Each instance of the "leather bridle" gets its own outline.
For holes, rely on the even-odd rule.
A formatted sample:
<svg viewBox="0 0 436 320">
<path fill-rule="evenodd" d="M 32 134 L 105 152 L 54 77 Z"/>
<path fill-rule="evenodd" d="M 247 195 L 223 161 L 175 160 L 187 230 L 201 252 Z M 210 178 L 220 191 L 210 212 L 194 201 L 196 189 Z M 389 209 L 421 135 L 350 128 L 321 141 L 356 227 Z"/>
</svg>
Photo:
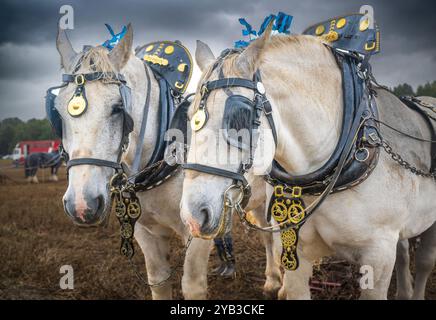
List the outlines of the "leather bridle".
<svg viewBox="0 0 436 320">
<path fill-rule="evenodd" d="M 206 102 L 209 95 L 212 91 L 222 89 L 226 91 L 230 88 L 235 87 L 241 87 L 249 89 L 254 92 L 251 114 L 251 119 L 249 127 L 250 135 L 250 139 L 249 156 L 248 161 L 242 162 L 236 172 L 201 164 L 193 163 L 187 163 L 182 165 L 184 170 L 190 170 L 231 179 L 233 183 L 226 191 L 224 195 L 224 202 L 230 205 L 231 199 L 228 195 L 228 191 L 234 188 L 241 190 L 242 194 L 239 203 L 242 207 L 246 206 L 251 196 L 251 188 L 244 175 L 253 165 L 255 151 L 257 146 L 257 140 L 255 141 L 253 133 L 261 124 L 260 118 L 263 113 L 267 118 L 274 136 L 275 143 L 277 144 L 277 135 L 272 115 L 272 110 L 271 105 L 265 95 L 265 90 L 261 80 L 260 73 L 258 69 L 254 74 L 252 80 L 241 78 L 222 78 L 212 81 L 208 81 L 201 86 L 201 93 L 200 108 L 206 108 Z M 218 66 L 218 62 L 229 52 L 224 52 L 213 68 L 214 69 Z"/>
<path fill-rule="evenodd" d="M 64 149 L 63 151 L 67 159 L 67 171 L 72 167 L 80 165 L 89 165 L 112 168 L 118 171 L 122 170 L 121 157 L 128 144 L 128 135 L 133 129 L 133 121 L 129 113 L 131 110 L 131 95 L 130 88 L 126 85 L 126 81 L 123 75 L 112 73 L 92 72 L 93 73 L 77 74 L 63 74 L 62 79 L 65 84 L 74 83 L 78 86 L 84 86 L 86 82 L 102 80 L 102 79 L 111 81 L 111 83 L 115 83 L 119 86 L 122 103 L 123 118 L 123 131 L 121 141 L 118 149 L 117 162 L 113 161 L 93 158 L 76 158 L 70 160 L 68 155 Z M 78 82 L 78 79 L 82 79 L 83 82 Z"/>
</svg>

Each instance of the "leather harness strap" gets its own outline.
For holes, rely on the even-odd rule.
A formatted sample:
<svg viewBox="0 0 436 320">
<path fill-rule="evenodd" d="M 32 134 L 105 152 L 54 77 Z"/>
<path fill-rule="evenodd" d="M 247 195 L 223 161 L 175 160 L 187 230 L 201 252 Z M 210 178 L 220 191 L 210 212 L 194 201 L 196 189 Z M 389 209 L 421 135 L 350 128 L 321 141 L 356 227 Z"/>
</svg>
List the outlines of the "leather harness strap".
<svg viewBox="0 0 436 320">
<path fill-rule="evenodd" d="M 248 183 L 244 176 L 240 173 L 209 166 L 204 165 L 200 164 L 190 163 L 186 163 L 188 164 L 183 164 L 183 168 L 185 169 L 197 171 L 208 174 L 215 175 L 231 179 L 242 183 L 243 186 L 248 185 Z"/>
<path fill-rule="evenodd" d="M 136 150 L 135 151 L 135 155 L 133 163 L 132 168 L 133 173 L 136 173 L 139 169 L 140 162 L 143 148 L 143 143 L 145 135 L 146 130 L 149 111 L 149 104 L 151 92 L 151 81 L 150 76 L 147 65 L 144 62 L 144 67 L 146 75 L 147 83 L 147 89 L 146 98 L 143 110 L 143 117 Z"/>
<path fill-rule="evenodd" d="M 240 78 L 225 78 L 207 82 L 202 86 L 206 91 L 206 93 L 218 89 L 220 89 L 232 87 L 244 87 L 253 90 L 257 89 L 256 88 L 256 83 L 251 80 Z"/>
<path fill-rule="evenodd" d="M 93 81 L 103 79 L 110 79 L 117 80 L 121 82 L 125 83 L 126 81 L 123 75 L 110 72 L 106 73 L 100 72 L 92 72 L 94 73 L 89 73 L 80 75 L 74 74 L 63 74 L 62 77 L 62 81 L 65 82 L 75 82 L 78 75 L 79 77 L 83 76 L 83 80 L 89 81 Z"/>
<path fill-rule="evenodd" d="M 99 166 L 108 167 L 112 168 L 116 170 L 121 170 L 122 168 L 121 164 L 120 164 L 116 162 L 105 160 L 93 158 L 80 158 L 76 159 L 72 159 L 67 162 L 67 170 L 74 166 L 81 165 L 92 165 Z"/>
</svg>

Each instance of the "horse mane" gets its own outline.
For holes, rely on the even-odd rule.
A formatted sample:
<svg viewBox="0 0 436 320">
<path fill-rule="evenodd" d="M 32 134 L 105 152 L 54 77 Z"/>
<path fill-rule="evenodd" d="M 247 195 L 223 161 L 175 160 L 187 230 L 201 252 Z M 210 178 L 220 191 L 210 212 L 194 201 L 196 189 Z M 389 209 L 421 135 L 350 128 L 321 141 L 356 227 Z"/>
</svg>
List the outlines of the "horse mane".
<svg viewBox="0 0 436 320">
<path fill-rule="evenodd" d="M 109 53 L 108 49 L 102 46 L 97 46 L 91 48 L 85 52 L 84 52 L 82 57 L 78 65 L 78 70 L 85 70 L 95 72 L 103 72 L 103 80 L 105 80 L 105 74 L 110 73 L 118 73 L 110 60 L 108 53 Z"/>
<path fill-rule="evenodd" d="M 266 43 L 260 54 L 259 64 L 268 60 L 269 57 L 276 56 L 277 54 L 284 55 L 294 62 L 307 62 L 307 59 L 314 56 L 318 57 L 321 55 L 320 59 L 316 58 L 322 63 L 324 60 L 330 53 L 324 45 L 326 42 L 320 38 L 309 35 L 274 35 Z M 237 65 L 238 63 L 237 59 L 240 53 L 236 53 L 228 56 L 223 62 L 223 70 L 224 74 L 231 74 L 237 76 L 242 76 Z"/>
</svg>

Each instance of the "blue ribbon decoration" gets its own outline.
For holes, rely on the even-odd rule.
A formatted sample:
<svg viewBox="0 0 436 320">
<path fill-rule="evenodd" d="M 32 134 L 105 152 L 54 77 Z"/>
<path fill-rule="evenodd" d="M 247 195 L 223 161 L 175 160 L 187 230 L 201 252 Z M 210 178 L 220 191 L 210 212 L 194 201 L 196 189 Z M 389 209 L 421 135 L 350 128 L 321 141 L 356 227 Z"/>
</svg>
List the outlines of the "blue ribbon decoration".
<svg viewBox="0 0 436 320">
<path fill-rule="evenodd" d="M 246 30 L 242 30 L 242 35 L 246 36 L 250 36 L 252 34 L 256 36 L 256 31 L 253 30 L 251 25 L 243 18 L 239 18 L 239 20 L 240 24 L 246 27 Z"/>
<path fill-rule="evenodd" d="M 286 14 L 282 12 L 278 12 L 277 16 L 273 14 L 271 14 L 265 18 L 258 32 L 257 33 L 247 21 L 243 18 L 239 18 L 239 23 L 244 26 L 245 26 L 246 30 L 242 30 L 242 36 L 249 36 L 249 41 L 240 40 L 235 42 L 234 45 L 235 48 L 243 48 L 247 47 L 250 43 L 252 41 L 256 38 L 264 33 L 266 29 L 270 22 L 275 20 L 272 30 L 277 31 L 275 32 L 286 34 L 290 34 L 289 29 L 293 19 L 293 16 Z"/>
<path fill-rule="evenodd" d="M 282 12 L 279 12 L 276 18 L 275 26 L 275 30 L 276 30 L 280 33 L 288 34 L 290 33 L 289 28 L 293 19 L 293 16 L 288 15 Z"/>
<path fill-rule="evenodd" d="M 112 37 L 111 39 L 105 41 L 102 45 L 103 46 L 110 50 L 112 50 L 124 36 L 125 35 L 127 31 L 127 27 L 125 26 L 124 25 L 120 33 L 116 34 L 114 32 L 112 28 L 109 24 L 105 24 L 105 25 L 109 32 Z"/>
<path fill-rule="evenodd" d="M 238 40 L 240 41 L 236 41 L 234 44 L 234 47 L 237 48 L 244 48 L 248 46 L 251 43 L 243 40 Z"/>
<path fill-rule="evenodd" d="M 271 14 L 265 18 L 258 32 L 258 34 L 259 36 L 264 33 L 265 30 L 269 24 L 272 20 L 276 19 L 276 16 L 273 14 Z M 273 25 L 273 30 L 275 30 L 274 26 Z"/>
</svg>

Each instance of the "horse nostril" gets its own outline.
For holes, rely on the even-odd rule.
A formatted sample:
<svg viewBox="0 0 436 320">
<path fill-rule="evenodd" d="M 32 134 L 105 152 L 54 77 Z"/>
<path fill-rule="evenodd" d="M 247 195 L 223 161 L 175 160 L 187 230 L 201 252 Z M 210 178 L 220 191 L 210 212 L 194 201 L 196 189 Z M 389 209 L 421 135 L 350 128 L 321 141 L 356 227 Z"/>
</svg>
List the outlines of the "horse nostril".
<svg viewBox="0 0 436 320">
<path fill-rule="evenodd" d="M 211 218 L 212 212 L 210 207 L 208 206 L 204 206 L 200 208 L 199 213 L 198 221 L 201 226 L 204 227 L 208 225 L 211 220 Z"/>
<path fill-rule="evenodd" d="M 87 202 L 88 207 L 87 214 L 87 219 L 91 222 L 93 222 L 99 219 L 104 207 L 104 200 L 103 195 L 100 195 L 95 198 L 91 199 L 90 198 Z"/>
<path fill-rule="evenodd" d="M 96 213 L 100 213 L 103 208 L 104 202 L 104 200 L 103 195 L 99 195 L 97 198 L 97 209 Z"/>
<path fill-rule="evenodd" d="M 75 222 L 80 225 L 93 225 L 102 221 L 103 216 L 105 209 L 105 202 L 104 195 L 101 194 L 96 197 L 88 197 L 85 199 L 85 203 L 79 204 L 72 200 L 66 197 L 63 199 L 65 211 L 70 218 Z"/>
</svg>

